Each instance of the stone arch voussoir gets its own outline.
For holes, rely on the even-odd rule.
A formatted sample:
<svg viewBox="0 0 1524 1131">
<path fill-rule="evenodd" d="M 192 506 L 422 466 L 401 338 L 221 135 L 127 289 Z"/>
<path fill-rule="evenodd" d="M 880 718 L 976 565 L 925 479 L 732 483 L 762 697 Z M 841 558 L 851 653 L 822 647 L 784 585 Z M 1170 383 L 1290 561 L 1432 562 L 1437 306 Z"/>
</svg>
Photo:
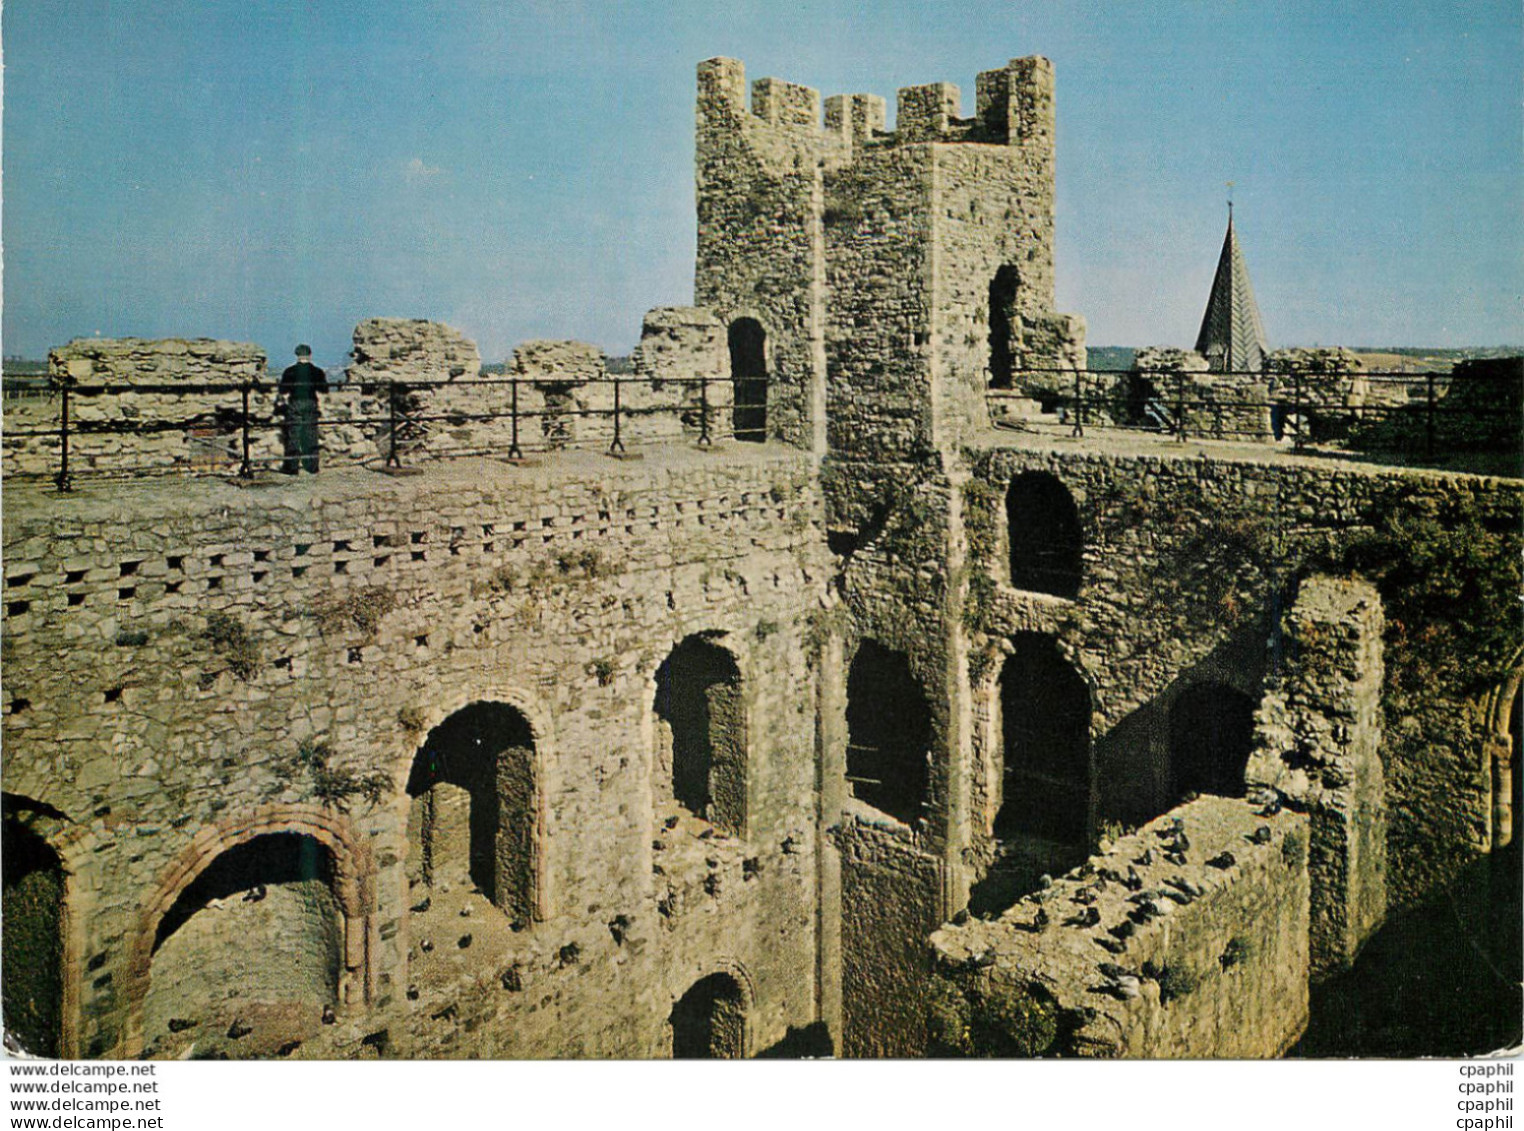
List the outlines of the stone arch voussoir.
<svg viewBox="0 0 1524 1131">
<path fill-rule="evenodd" d="M 130 1058 L 142 1053 L 144 1009 L 149 989 L 154 946 L 160 922 L 186 888 L 221 854 L 264 835 L 293 834 L 309 836 L 328 850 L 332 865 L 333 894 L 344 918 L 344 963 L 352 1005 L 371 1000 L 375 992 L 377 955 L 375 869 L 368 847 L 346 815 L 317 805 L 273 803 L 201 828 L 164 872 L 151 895 L 142 904 L 131 947 L 126 978 L 127 1022 L 119 1055 Z"/>
</svg>

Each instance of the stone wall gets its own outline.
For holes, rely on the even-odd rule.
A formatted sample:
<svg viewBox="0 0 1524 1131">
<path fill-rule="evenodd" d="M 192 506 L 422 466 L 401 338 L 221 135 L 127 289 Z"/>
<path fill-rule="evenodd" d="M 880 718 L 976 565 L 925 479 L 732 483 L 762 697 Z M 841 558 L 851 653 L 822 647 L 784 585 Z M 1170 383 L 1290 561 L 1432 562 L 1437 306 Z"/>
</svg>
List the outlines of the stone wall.
<svg viewBox="0 0 1524 1131">
<path fill-rule="evenodd" d="M 1267 443 L 1274 439 L 1269 384 L 1239 375 L 1224 376 L 1210 373 L 1207 359 L 1196 352 L 1165 347 L 1152 347 L 1139 350 L 1130 371 L 1115 384 L 1110 397 L 1109 414 L 1117 425 L 1170 430 L 1181 428 L 1191 437 Z"/>
<path fill-rule="evenodd" d="M 1314 349 L 1299 348 L 1273 351 L 1266 360 L 1265 369 L 1271 392 L 1285 414 L 1301 412 L 1304 439 L 1316 442 L 1345 439 L 1352 426 L 1361 421 L 1361 409 L 1400 406 L 1408 401 L 1405 386 L 1373 383 L 1364 374 L 1364 363 L 1354 352 L 1342 347 Z"/>
<path fill-rule="evenodd" d="M 1385 775 L 1380 756 L 1383 725 L 1382 605 L 1379 594 L 1366 582 L 1315 577 L 1304 582 L 1286 618 L 1287 659 L 1260 705 L 1258 744 L 1247 769 L 1249 785 L 1270 789 L 1310 816 L 1311 970 L 1318 978 L 1351 965 L 1362 944 L 1385 919 L 1388 819 Z"/>
<path fill-rule="evenodd" d="M 526 454 L 575 446 L 608 449 L 614 438 L 615 392 L 601 350 L 585 343 L 537 341 L 518 346 L 506 379 L 482 374 L 476 344 L 444 324 L 415 319 L 368 319 L 354 329 L 354 366 L 321 398 L 320 447 L 324 466 L 379 465 L 395 454 L 403 464 L 464 455 L 507 455 L 513 446 L 513 378 L 518 379 L 519 447 Z M 86 384 L 115 391 L 71 396 L 70 470 L 76 475 L 138 476 L 170 472 L 233 475 L 242 467 L 242 384 L 257 381 L 248 398 L 251 467 L 256 472 L 279 469 L 283 462 L 281 420 L 275 409 L 276 377 L 264 373 L 264 352 L 239 343 L 89 339 L 54 351 L 55 377 L 90 370 Z M 732 395 L 723 327 L 712 314 L 692 308 L 657 308 L 646 320 L 637 376 L 619 378 L 620 440 L 626 447 L 696 441 L 701 435 L 701 401 L 708 395 L 711 439 L 730 436 Z M 50 478 L 60 471 L 60 402 L 58 395 L 8 406 L 3 451 L 5 474 Z M 213 392 L 160 393 L 133 388 L 146 384 L 226 386 Z M 703 393 L 690 382 L 702 375 L 710 380 Z"/>
<path fill-rule="evenodd" d="M 476 344 L 448 325 L 421 319 L 371 318 L 358 323 L 353 334 L 353 361 L 349 377 L 355 381 L 409 380 L 425 381 L 468 380 L 480 375 L 481 363 Z"/>
<path fill-rule="evenodd" d="M 1439 884 L 1488 843 L 1491 778 L 1478 702 L 1494 682 L 1502 683 L 1520 643 L 1506 595 L 1517 590 L 1517 541 L 1524 491 L 1517 482 L 1442 473 L 1323 464 L 1295 458 L 1207 461 L 1189 453 L 1113 454 L 1100 446 L 1085 453 L 989 449 L 972 461 L 969 517 L 961 534 L 973 567 L 964 617 L 978 627 L 969 644 L 972 719 L 968 757 L 973 812 L 984 811 L 1002 760 L 992 712 L 1002 641 L 1022 631 L 1049 635 L 1093 689 L 1092 752 L 1096 820 L 1136 824 L 1173 804 L 1170 727 L 1174 706 L 1193 685 L 1224 685 L 1258 703 L 1286 648 L 1278 626 L 1304 575 L 1321 570 L 1359 570 L 1376 582 L 1389 611 L 1383 696 L 1389 727 L 1381 741 L 1390 822 L 1388 891 L 1394 903 L 1409 903 Z M 1013 590 L 1002 573 L 1010 539 L 999 507 L 1007 485 L 1021 472 L 1041 472 L 1059 479 L 1076 502 L 1083 532 L 1083 581 L 1075 601 Z M 988 860 L 988 831 L 974 823 L 967 834 L 974 857 Z M 1437 578 L 1467 594 L 1458 600 L 1432 588 Z M 1402 606 L 1402 623 L 1393 623 L 1393 602 Z"/>
<path fill-rule="evenodd" d="M 86 439 L 74 437 L 73 469 L 130 465 L 143 468 L 189 468 L 225 464 L 234 441 L 233 426 L 241 410 L 238 386 L 266 379 L 267 354 L 255 344 L 207 339 L 126 339 L 76 339 L 49 352 L 49 378 L 55 389 L 65 383 L 89 392 L 71 394 L 70 413 L 73 427 L 91 427 L 104 432 Z M 54 475 L 60 468 L 61 397 L 56 392 L 48 398 L 7 405 L 2 465 L 6 474 Z M 227 391 L 176 393 L 175 386 L 219 386 Z M 268 412 L 271 398 L 256 396 L 255 400 Z M 133 436 L 122 432 L 126 428 L 147 429 Z"/>
<path fill-rule="evenodd" d="M 1243 800 L 1205 796 L 1150 823 L 1039 893 L 1027 897 L 997 919 L 945 926 L 930 938 L 939 975 L 929 1019 L 934 1051 L 947 1055 L 1234 1058 L 1279 1056 L 1300 1038 L 1308 1017 L 1307 951 L 1308 925 L 1307 819 L 1287 810 L 1265 817 Z M 1191 844 L 1183 864 L 1167 863 L 1161 853 L 1183 831 Z"/>
<path fill-rule="evenodd" d="M 263 378 L 267 364 L 266 352 L 256 344 L 208 339 L 95 339 L 76 339 L 49 352 L 49 378 L 57 383 L 67 378 L 79 384 L 111 386 L 169 384 L 233 384 Z"/>
<path fill-rule="evenodd" d="M 177 934 L 149 961 L 160 915 L 220 856 L 265 833 L 302 833 L 324 845 L 345 926 L 336 1022 L 293 1037 L 289 1016 L 231 1046 L 223 1032 L 186 1032 L 158 1051 L 179 1056 L 195 1038 L 204 1054 L 302 1042 L 294 1055 L 665 1056 L 670 1007 L 693 982 L 723 966 L 747 987 L 747 1045 L 753 1052 L 816 1020 L 816 840 L 813 670 L 798 664 L 825 579 L 818 495 L 806 460 L 759 453 L 749 460 L 689 455 L 675 465 L 593 463 L 556 474 L 460 462 L 411 480 L 337 474 L 262 492 L 215 484 L 126 485 L 108 495 L 6 492 L 6 791 L 39 799 L 66 816 L 70 920 L 80 926 L 70 981 L 79 987 L 79 1049 L 87 1056 L 146 1048 L 145 996 L 165 979 Z M 539 917 L 520 929 L 465 890 L 408 889 L 407 779 L 422 737 L 462 706 L 503 702 L 529 720 L 539 769 Z M 733 654 L 743 676 L 749 789 L 745 835 L 728 837 L 669 807 L 651 789 L 653 674 L 678 641 L 700 632 Z"/>
<path fill-rule="evenodd" d="M 866 149 L 856 163 L 827 177 L 824 216 L 826 284 L 832 299 L 825 313 L 825 353 L 829 374 L 827 439 L 832 455 L 893 460 L 919 456 L 932 448 L 930 320 L 933 294 L 924 266 L 930 256 L 933 150 L 927 147 Z"/>
<path fill-rule="evenodd" d="M 734 387 L 730 378 L 730 363 L 725 325 L 710 311 L 695 307 L 659 307 L 648 312 L 643 320 L 641 340 L 631 356 L 636 375 L 649 382 L 648 389 L 637 385 L 629 388 L 638 395 L 637 410 L 646 414 L 636 422 L 643 436 L 698 441 L 703 433 L 703 411 L 707 404 L 710 439 L 733 432 Z"/>
</svg>

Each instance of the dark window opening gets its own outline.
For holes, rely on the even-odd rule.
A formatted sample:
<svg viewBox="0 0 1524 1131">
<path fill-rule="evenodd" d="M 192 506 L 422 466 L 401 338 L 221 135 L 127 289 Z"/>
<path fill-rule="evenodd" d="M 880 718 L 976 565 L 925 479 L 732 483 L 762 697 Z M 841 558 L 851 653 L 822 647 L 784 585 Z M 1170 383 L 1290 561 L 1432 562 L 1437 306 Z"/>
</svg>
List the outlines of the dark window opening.
<svg viewBox="0 0 1524 1131">
<path fill-rule="evenodd" d="M 1003 667 L 999 685 L 1003 761 L 1002 802 L 993 828 L 997 839 L 1029 835 L 1070 845 L 1087 845 L 1090 801 L 1090 692 L 1084 680 L 1064 658 L 1051 638 L 1025 633 L 1014 638 L 1014 650 Z"/>
<path fill-rule="evenodd" d="M 744 997 L 739 983 L 730 974 L 714 973 L 694 984 L 674 1006 L 670 1019 L 673 1037 L 673 1057 L 677 1059 L 736 1059 L 744 1055 Z"/>
<path fill-rule="evenodd" d="M 1245 792 L 1245 772 L 1253 741 L 1255 703 L 1250 697 L 1224 684 L 1206 683 L 1192 686 L 1181 693 L 1170 713 L 1171 760 L 1176 796 L 1182 798 L 1189 794 L 1240 796 Z"/>
<path fill-rule="evenodd" d="M 847 714 L 848 733 L 847 776 L 854 797 L 907 824 L 914 825 L 924 814 L 929 782 L 929 754 L 931 738 L 931 718 L 926 696 L 910 669 L 908 657 L 869 640 L 863 641 L 849 668 Z"/>
<path fill-rule="evenodd" d="M 1019 320 L 1016 310 L 1018 283 L 1018 271 L 1013 265 L 1001 266 L 989 285 L 988 296 L 990 388 L 1007 389 L 1012 388 L 1017 349 Z"/>
<path fill-rule="evenodd" d="M 413 800 L 409 823 L 409 874 L 431 887 L 447 884 L 471 884 L 521 926 L 531 921 L 535 904 L 537 784 L 535 775 L 533 734 L 527 721 L 517 709 L 502 703 L 478 702 L 456 712 L 430 732 L 416 755 L 407 788 Z"/>
<path fill-rule="evenodd" d="M 1043 472 L 1026 472 L 1016 477 L 1008 490 L 1006 504 L 1011 582 L 1014 588 L 1072 599 L 1078 596 L 1082 573 L 1082 534 L 1078 512 L 1068 489 L 1053 475 Z"/>
<path fill-rule="evenodd" d="M 50 1058 L 60 1055 L 63 1000 L 63 926 L 65 882 L 61 860 L 43 838 L 24 824 L 7 794 L 0 847 L 0 889 L 4 889 L 0 905 L 0 972 L 3 976 L 3 1004 L 5 1027 L 29 1053 Z"/>
<path fill-rule="evenodd" d="M 745 820 L 746 738 L 741 675 L 733 657 L 724 649 L 696 635 L 681 642 L 659 668 L 656 677 L 655 711 L 660 727 L 664 759 L 670 763 L 673 796 L 680 805 L 725 832 L 739 835 Z"/>
<path fill-rule="evenodd" d="M 766 440 L 768 382 L 765 352 L 765 332 L 757 319 L 741 318 L 730 324 L 728 335 L 733 393 L 733 432 L 737 440 L 760 443 Z"/>
</svg>

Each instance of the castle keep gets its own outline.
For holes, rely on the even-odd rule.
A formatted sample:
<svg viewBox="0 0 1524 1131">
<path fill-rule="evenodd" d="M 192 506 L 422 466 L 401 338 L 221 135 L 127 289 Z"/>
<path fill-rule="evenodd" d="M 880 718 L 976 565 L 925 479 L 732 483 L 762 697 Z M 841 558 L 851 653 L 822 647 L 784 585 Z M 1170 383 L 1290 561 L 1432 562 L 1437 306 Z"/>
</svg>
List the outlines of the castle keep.
<svg viewBox="0 0 1524 1131">
<path fill-rule="evenodd" d="M 995 427 L 1035 417 L 1084 362 L 1084 323 L 1053 310 L 1054 75 L 1036 56 L 979 75 L 971 117 L 949 83 L 901 89 L 892 132 L 881 97 L 815 93 L 714 58 L 698 66 L 696 305 L 651 311 L 628 379 L 611 383 L 600 351 L 575 342 L 525 342 L 495 382 L 469 339 L 439 323 L 372 318 L 355 329 L 355 367 L 324 404 L 322 475 L 272 484 L 227 475 L 108 477 L 112 459 L 177 473 L 238 468 L 238 428 L 209 408 L 198 429 L 130 427 L 245 392 L 244 421 L 271 408 L 259 347 L 227 342 L 78 341 L 53 352 L 54 383 L 113 387 L 73 408 L 96 432 L 74 452 L 74 491 L 26 480 L 58 458 L 47 436 L 5 436 L 5 1025 L 33 1050 L 65 1056 L 540 1057 L 1039 1055 L 1278 1056 L 1303 1034 L 1312 984 L 1350 966 L 1381 923 L 1513 841 L 1522 651 L 1515 607 L 1524 487 L 1517 478 L 1386 465 L 1291 451 L 1227 376 L 1212 395 L 1253 425 L 1189 443 L 1145 431 Z M 1205 362 L 1154 357 L 1138 370 L 1205 378 Z M 246 441 L 253 465 L 279 460 L 279 438 L 267 431 Z"/>
</svg>

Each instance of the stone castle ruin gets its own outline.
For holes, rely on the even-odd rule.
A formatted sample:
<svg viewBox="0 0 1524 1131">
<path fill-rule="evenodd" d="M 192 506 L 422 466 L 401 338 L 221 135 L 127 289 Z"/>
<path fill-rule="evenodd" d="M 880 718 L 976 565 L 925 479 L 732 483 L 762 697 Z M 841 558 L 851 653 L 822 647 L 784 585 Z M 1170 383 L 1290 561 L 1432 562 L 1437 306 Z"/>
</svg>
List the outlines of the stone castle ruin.
<svg viewBox="0 0 1524 1131">
<path fill-rule="evenodd" d="M 1118 427 L 1105 434 L 1029 427 L 1084 364 L 1084 323 L 1053 310 L 1054 74 L 1037 56 L 980 74 L 970 118 L 948 83 L 901 89 L 892 132 L 881 97 L 815 93 L 714 58 L 698 66 L 696 305 L 651 311 L 628 379 L 583 343 L 528 342 L 492 377 L 471 341 L 439 323 L 377 318 L 357 326 L 350 378 L 324 402 L 324 474 L 274 485 L 224 474 L 109 476 L 112 456 L 154 472 L 237 469 L 244 421 L 269 414 L 263 350 L 230 342 L 79 341 L 53 353 L 56 387 L 127 386 L 68 402 L 96 428 L 74 454 L 74 491 L 46 484 L 60 454 L 52 436 L 7 434 L 4 543 L 4 1007 L 6 1028 L 29 1050 L 64 1057 L 1279 1056 L 1302 1038 L 1318 987 L 1351 967 L 1381 925 L 1494 861 L 1514 861 L 1523 642 L 1515 611 L 1524 482 L 1303 453 L 1237 427 L 1187 443 L 1127 423 L 1150 402 L 1141 384 L 1097 392 Z M 1207 388 L 1215 376 L 1198 356 L 1152 354 L 1127 379 L 1184 372 Z M 200 433 L 133 424 L 184 417 L 201 402 Z M 279 458 L 278 433 L 248 439 L 255 465 Z"/>
</svg>

